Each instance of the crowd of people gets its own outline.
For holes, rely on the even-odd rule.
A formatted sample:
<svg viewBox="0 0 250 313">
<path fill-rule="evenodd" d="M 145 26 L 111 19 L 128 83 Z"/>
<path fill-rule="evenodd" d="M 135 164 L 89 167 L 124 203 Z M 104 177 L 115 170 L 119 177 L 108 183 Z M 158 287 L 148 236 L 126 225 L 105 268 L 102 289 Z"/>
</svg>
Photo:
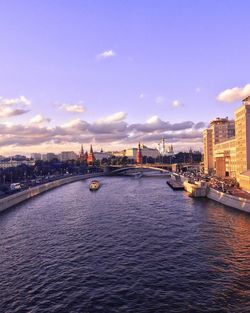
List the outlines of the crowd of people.
<svg viewBox="0 0 250 313">
<path fill-rule="evenodd" d="M 224 192 L 224 193 L 233 194 L 239 189 L 239 185 L 235 178 L 225 178 L 211 177 L 211 178 L 209 181 L 209 186 L 214 189 Z"/>
</svg>

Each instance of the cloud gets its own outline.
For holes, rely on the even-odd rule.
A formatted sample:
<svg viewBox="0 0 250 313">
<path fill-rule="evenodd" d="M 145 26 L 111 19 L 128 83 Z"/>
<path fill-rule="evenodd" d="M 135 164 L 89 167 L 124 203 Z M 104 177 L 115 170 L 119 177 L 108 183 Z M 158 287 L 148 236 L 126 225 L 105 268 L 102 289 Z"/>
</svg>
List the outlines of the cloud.
<svg viewBox="0 0 250 313">
<path fill-rule="evenodd" d="M 123 121 L 127 116 L 127 113 L 123 112 L 119 112 L 115 113 L 111 115 L 98 120 L 97 123 L 110 123 Z"/>
<path fill-rule="evenodd" d="M 145 98 L 145 94 L 141 93 L 139 96 L 140 99 L 144 99 Z"/>
<path fill-rule="evenodd" d="M 97 55 L 97 59 L 103 59 L 110 58 L 116 56 L 116 53 L 112 50 L 108 50 L 106 51 L 105 51 Z"/>
<path fill-rule="evenodd" d="M 36 115 L 29 120 L 29 123 L 34 124 L 41 124 L 48 123 L 52 120 L 50 118 L 46 118 L 40 114 L 38 114 Z"/>
<path fill-rule="evenodd" d="M 179 100 L 175 100 L 173 101 L 172 102 L 172 106 L 176 108 L 182 106 L 182 104 Z"/>
<path fill-rule="evenodd" d="M 89 124 L 88 123 L 83 121 L 80 119 L 75 119 L 70 121 L 66 123 L 65 123 L 62 125 L 60 126 L 63 128 L 76 128 L 80 130 L 81 127 L 81 130 L 83 125 L 84 127 L 84 131 L 86 128 L 85 126 Z"/>
<path fill-rule="evenodd" d="M 201 88 L 200 87 L 196 87 L 195 91 L 196 93 L 200 93 L 201 92 Z"/>
<path fill-rule="evenodd" d="M 178 123 L 172 123 L 163 120 L 156 115 L 151 116 L 145 123 L 130 124 L 125 121 L 127 114 L 123 112 L 118 112 L 91 123 L 83 120 L 79 118 L 71 120 L 66 123 L 52 127 L 49 127 L 45 124 L 50 120 L 39 114 L 35 116 L 25 125 L 0 123 L 0 144 L 1 148 L 10 146 L 10 150 L 16 147 L 20 148 L 44 144 L 56 147 L 56 145 L 69 145 L 84 143 L 88 144 L 92 142 L 109 145 L 111 149 L 117 145 L 124 147 L 136 145 L 140 141 L 146 144 L 153 145 L 159 141 L 162 137 L 167 138 L 167 141 L 172 143 L 179 142 L 183 143 L 188 142 L 194 142 L 201 145 L 202 139 L 202 129 L 205 124 L 204 122 L 195 123 L 191 121 L 185 121 Z"/>
<path fill-rule="evenodd" d="M 185 122 L 171 124 L 170 122 L 161 120 L 158 116 L 152 116 L 145 122 L 147 123 L 135 124 L 131 124 L 129 127 L 130 131 L 137 132 L 146 133 L 159 132 L 174 131 L 183 130 L 191 128 L 196 124 L 190 121 L 183 121 Z"/>
<path fill-rule="evenodd" d="M 203 122 L 198 122 L 195 126 L 194 128 L 197 129 L 204 129 L 205 128 L 209 126 L 205 123 Z"/>
<path fill-rule="evenodd" d="M 0 107 L 0 118 L 5 118 L 12 117 L 24 114 L 28 112 L 29 112 L 29 110 L 21 109 L 16 109 L 10 108 Z"/>
<path fill-rule="evenodd" d="M 166 99 L 162 96 L 157 96 L 155 100 L 156 104 L 163 104 L 163 103 L 165 100 Z"/>
<path fill-rule="evenodd" d="M 12 117 L 24 114 L 28 112 L 27 106 L 31 105 L 31 101 L 24 96 L 20 96 L 16 98 L 8 98 L 0 97 L 0 118 L 5 118 Z"/>
<path fill-rule="evenodd" d="M 230 89 L 227 89 L 219 93 L 216 99 L 219 101 L 229 103 L 235 102 L 243 99 L 250 95 L 250 83 L 249 83 L 242 87 L 234 87 Z"/>
<path fill-rule="evenodd" d="M 74 113 L 81 113 L 85 112 L 86 109 L 85 108 L 82 104 L 78 103 L 80 104 L 63 104 L 59 107 L 63 110 L 67 112 Z"/>
<path fill-rule="evenodd" d="M 16 98 L 8 98 L 0 97 L 0 106 L 5 106 L 3 107 L 18 105 L 25 105 L 23 106 L 31 105 L 31 101 L 24 96 L 20 96 Z"/>
</svg>

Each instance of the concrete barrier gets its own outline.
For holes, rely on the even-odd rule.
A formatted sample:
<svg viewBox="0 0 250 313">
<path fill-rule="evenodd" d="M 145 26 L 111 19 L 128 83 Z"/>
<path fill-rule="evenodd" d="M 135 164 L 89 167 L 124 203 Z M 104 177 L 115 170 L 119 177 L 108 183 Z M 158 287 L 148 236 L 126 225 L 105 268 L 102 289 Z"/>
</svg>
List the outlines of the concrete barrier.
<svg viewBox="0 0 250 313">
<path fill-rule="evenodd" d="M 72 176 L 60 179 L 50 182 L 37 186 L 28 189 L 14 194 L 1 199 L 0 200 L 0 212 L 5 210 L 13 206 L 31 198 L 44 192 L 53 189 L 57 187 L 77 181 L 95 177 L 104 176 L 104 174 L 102 173 L 94 173 L 96 174 L 91 174 Z"/>
<path fill-rule="evenodd" d="M 238 197 L 221 192 L 216 190 L 212 188 L 209 188 L 209 190 L 207 194 L 207 197 L 213 200 L 228 206 L 250 213 L 250 200 L 244 198 Z"/>
<path fill-rule="evenodd" d="M 183 184 L 184 188 L 188 193 L 189 191 L 190 196 L 195 197 L 206 197 L 207 195 L 207 185 L 202 182 L 189 183 L 190 182 L 185 181 Z"/>
</svg>

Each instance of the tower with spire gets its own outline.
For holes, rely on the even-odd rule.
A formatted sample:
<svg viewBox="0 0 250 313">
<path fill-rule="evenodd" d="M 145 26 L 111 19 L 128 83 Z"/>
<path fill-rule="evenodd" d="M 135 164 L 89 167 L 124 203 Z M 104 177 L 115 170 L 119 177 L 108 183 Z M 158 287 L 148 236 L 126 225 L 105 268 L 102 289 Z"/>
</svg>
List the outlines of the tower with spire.
<svg viewBox="0 0 250 313">
<path fill-rule="evenodd" d="M 140 142 L 139 142 L 137 151 L 136 156 L 136 163 L 138 164 L 142 164 L 142 155 Z"/>
<path fill-rule="evenodd" d="M 81 161 L 84 161 L 84 154 L 83 145 L 81 145 L 81 147 L 78 159 Z"/>
<path fill-rule="evenodd" d="M 91 143 L 90 150 L 90 151 L 87 158 L 87 164 L 89 165 L 93 165 L 95 160 L 94 154 L 93 151 L 92 145 Z"/>
</svg>

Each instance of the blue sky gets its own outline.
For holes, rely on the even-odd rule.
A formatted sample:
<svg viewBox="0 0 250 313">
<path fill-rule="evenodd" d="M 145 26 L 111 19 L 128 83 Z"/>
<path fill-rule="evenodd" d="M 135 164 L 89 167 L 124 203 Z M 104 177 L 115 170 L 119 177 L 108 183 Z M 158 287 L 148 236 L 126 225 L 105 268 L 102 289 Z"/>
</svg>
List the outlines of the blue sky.
<svg viewBox="0 0 250 313">
<path fill-rule="evenodd" d="M 0 140 L 0 154 L 15 152 L 37 150 L 42 151 L 67 149 L 74 150 L 82 143 L 88 145 L 92 142 L 107 149 L 130 146 L 141 140 L 152 147 L 162 135 L 180 149 L 191 146 L 200 147 L 202 127 L 197 131 L 197 123 L 202 122 L 206 124 L 215 116 L 233 116 L 234 109 L 241 105 L 240 98 L 248 92 L 250 60 L 249 54 L 250 48 L 249 36 L 250 22 L 249 15 L 250 1 L 212 0 L 197 1 L 192 0 L 130 1 L 80 1 L 74 0 L 68 1 L 0 0 L 0 129 L 2 133 Z M 221 102 L 216 98 L 223 90 L 239 87 L 234 98 L 222 98 Z M 188 128 L 183 128 L 181 123 L 192 122 Z M 30 103 L 20 100 L 20 96 L 24 96 Z M 186 137 L 186 133 L 194 135 Z"/>
</svg>

